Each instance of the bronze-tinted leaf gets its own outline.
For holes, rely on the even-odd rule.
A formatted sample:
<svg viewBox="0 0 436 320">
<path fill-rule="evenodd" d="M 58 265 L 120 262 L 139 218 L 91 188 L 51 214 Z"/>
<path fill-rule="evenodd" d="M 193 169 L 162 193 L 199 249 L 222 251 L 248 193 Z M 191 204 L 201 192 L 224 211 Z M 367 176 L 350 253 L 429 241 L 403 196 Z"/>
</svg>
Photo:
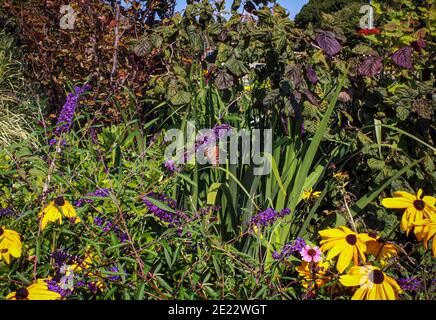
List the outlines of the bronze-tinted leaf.
<svg viewBox="0 0 436 320">
<path fill-rule="evenodd" d="M 214 82 L 216 86 L 219 90 L 224 90 L 229 88 L 234 84 L 234 80 L 233 76 L 228 73 L 224 71 L 220 71 L 217 75 Z"/>
<path fill-rule="evenodd" d="M 382 69 L 382 65 L 383 66 L 381 57 L 375 55 L 371 55 L 371 56 L 366 57 L 364 61 L 359 65 L 358 70 L 359 75 L 363 76 L 372 77 L 380 73 Z"/>
<path fill-rule="evenodd" d="M 406 46 L 396 51 L 391 57 L 395 64 L 399 66 L 404 68 L 411 69 L 413 68 L 412 55 L 412 47 L 408 46 Z"/>
</svg>

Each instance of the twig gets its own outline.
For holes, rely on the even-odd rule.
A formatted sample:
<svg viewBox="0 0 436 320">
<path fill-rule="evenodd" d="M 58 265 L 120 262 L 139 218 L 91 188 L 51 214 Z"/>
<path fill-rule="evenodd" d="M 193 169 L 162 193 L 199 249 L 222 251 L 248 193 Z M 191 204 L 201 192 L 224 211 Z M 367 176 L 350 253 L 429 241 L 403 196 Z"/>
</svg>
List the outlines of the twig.
<svg viewBox="0 0 436 320">
<path fill-rule="evenodd" d="M 114 49 L 113 56 L 113 64 L 110 76 L 110 81 L 112 87 L 113 82 L 113 78 L 116 72 L 118 60 L 118 51 L 119 37 L 120 39 L 119 32 L 119 21 L 120 9 L 120 5 L 118 1 L 116 1 L 115 6 L 116 13 L 115 14 L 115 22 L 116 20 L 115 31 Z"/>
</svg>

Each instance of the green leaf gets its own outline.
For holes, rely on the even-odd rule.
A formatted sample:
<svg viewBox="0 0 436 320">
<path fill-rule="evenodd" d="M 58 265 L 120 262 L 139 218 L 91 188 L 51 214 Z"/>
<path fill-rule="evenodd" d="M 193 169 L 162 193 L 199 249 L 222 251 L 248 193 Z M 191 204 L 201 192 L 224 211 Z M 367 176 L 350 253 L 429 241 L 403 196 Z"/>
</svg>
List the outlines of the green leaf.
<svg viewBox="0 0 436 320">
<path fill-rule="evenodd" d="M 395 175 L 387 179 L 381 184 L 377 186 L 370 191 L 365 195 L 358 200 L 350 209 L 353 216 L 360 212 L 370 203 L 385 189 L 392 184 L 392 182 L 399 178 L 399 177 L 412 168 L 424 160 L 424 158 L 415 161 L 411 164 L 398 171 Z"/>
<path fill-rule="evenodd" d="M 230 58 L 226 63 L 226 66 L 230 72 L 234 74 L 235 76 L 240 77 L 245 74 L 249 73 L 249 71 L 245 65 L 243 61 L 238 60 L 234 58 Z"/>
<path fill-rule="evenodd" d="M 190 103 L 191 99 L 191 93 L 184 91 L 178 91 L 170 100 L 171 103 L 176 106 L 181 105 L 185 105 Z"/>
</svg>

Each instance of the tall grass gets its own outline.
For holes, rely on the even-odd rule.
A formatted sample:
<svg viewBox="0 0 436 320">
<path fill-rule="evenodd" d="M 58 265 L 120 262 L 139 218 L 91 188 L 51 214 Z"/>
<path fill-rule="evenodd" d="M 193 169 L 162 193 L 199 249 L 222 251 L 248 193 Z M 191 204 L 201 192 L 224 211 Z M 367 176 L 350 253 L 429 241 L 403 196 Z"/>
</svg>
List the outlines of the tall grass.
<svg viewBox="0 0 436 320">
<path fill-rule="evenodd" d="M 25 86 L 22 71 L 23 65 L 17 60 L 18 52 L 15 45 L 14 39 L 8 35 L 5 31 L 0 31 L 0 145 L 8 145 L 15 141 L 26 139 L 30 139 L 33 144 L 30 133 L 30 127 L 26 118 L 23 114 L 16 110 L 20 109 L 20 105 L 25 104 L 22 95 Z"/>
</svg>

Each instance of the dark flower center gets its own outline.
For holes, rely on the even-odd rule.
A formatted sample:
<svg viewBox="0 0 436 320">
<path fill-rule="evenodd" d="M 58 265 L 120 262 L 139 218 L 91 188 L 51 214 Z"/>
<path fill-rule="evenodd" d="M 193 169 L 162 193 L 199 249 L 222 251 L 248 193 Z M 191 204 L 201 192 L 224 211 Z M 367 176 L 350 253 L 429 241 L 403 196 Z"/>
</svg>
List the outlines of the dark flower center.
<svg viewBox="0 0 436 320">
<path fill-rule="evenodd" d="M 317 254 L 316 250 L 312 249 L 309 249 L 307 252 L 309 256 L 316 256 L 316 252 Z"/>
<path fill-rule="evenodd" d="M 54 201 L 56 205 L 61 207 L 65 205 L 65 201 L 63 197 L 62 196 L 58 196 L 60 197 L 57 197 Z"/>
<path fill-rule="evenodd" d="M 416 209 L 421 211 L 422 210 L 425 208 L 425 202 L 422 200 L 415 200 L 413 204 Z"/>
<path fill-rule="evenodd" d="M 378 270 L 373 270 L 372 275 L 372 282 L 375 284 L 381 284 L 384 280 L 384 275 L 382 271 Z"/>
<path fill-rule="evenodd" d="M 3 235 L 4 231 L 4 229 L 0 227 L 0 236 Z"/>
<path fill-rule="evenodd" d="M 29 294 L 28 290 L 25 288 L 21 288 L 17 290 L 15 296 L 17 300 L 23 300 L 27 298 Z"/>
<path fill-rule="evenodd" d="M 357 241 L 357 239 L 356 235 L 352 234 L 350 234 L 346 236 L 346 240 L 348 244 L 349 243 L 351 245 L 355 245 Z"/>
</svg>

